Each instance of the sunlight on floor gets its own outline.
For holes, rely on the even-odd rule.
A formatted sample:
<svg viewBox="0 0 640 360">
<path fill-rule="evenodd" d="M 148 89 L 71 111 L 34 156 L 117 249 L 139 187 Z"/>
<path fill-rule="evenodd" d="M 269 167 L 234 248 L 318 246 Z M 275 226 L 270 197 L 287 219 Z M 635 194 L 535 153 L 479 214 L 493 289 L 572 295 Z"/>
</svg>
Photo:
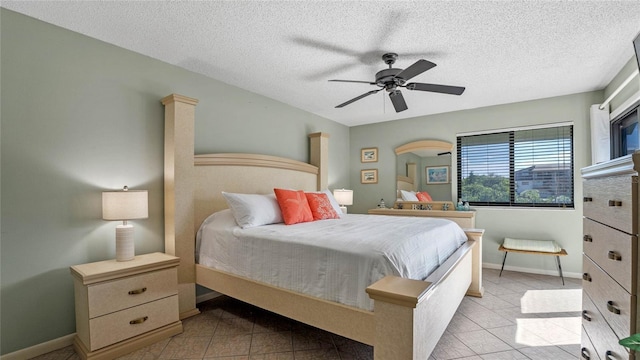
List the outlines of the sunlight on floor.
<svg viewBox="0 0 640 360">
<path fill-rule="evenodd" d="M 559 289 L 557 290 L 528 290 L 521 299 L 521 310 L 523 314 L 536 313 L 578 312 L 582 310 L 582 289 Z"/>
<path fill-rule="evenodd" d="M 515 339 L 516 343 L 529 346 L 540 346 L 561 345 L 580 344 L 581 340 L 581 317 L 574 317 L 538 318 L 516 319 L 517 327 Z"/>
<path fill-rule="evenodd" d="M 582 309 L 582 289 L 559 289 L 557 290 L 528 290 L 521 299 L 521 314 L 535 314 L 542 317 L 528 318 L 518 318 L 515 339 L 516 343 L 528 346 L 541 346 L 560 345 L 581 344 L 581 316 L 572 316 L 575 312 L 579 314 Z M 545 314 L 569 313 L 564 317 L 559 316 L 553 317 L 544 317 Z"/>
</svg>

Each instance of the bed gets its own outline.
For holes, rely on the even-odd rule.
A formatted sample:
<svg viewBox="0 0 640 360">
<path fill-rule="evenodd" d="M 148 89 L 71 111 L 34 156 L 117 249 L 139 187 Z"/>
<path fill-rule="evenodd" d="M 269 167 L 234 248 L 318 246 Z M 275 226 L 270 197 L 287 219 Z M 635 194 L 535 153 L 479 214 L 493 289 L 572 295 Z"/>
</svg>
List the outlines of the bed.
<svg viewBox="0 0 640 360">
<path fill-rule="evenodd" d="M 195 284 L 200 285 L 276 313 L 373 346 L 375 359 L 427 359 L 444 331 L 465 294 L 482 297 L 481 246 L 483 231 L 478 229 L 465 229 L 466 241 L 424 280 L 407 279 L 390 274 L 363 289 L 374 304 L 372 309 L 349 305 L 286 289 L 195 263 L 196 233 L 205 219 L 227 207 L 221 192 L 268 194 L 276 187 L 313 191 L 328 188 L 328 152 L 329 136 L 324 133 L 309 134 L 310 164 L 273 156 L 244 154 L 216 154 L 194 155 L 194 125 L 197 100 L 174 94 L 162 99 L 165 109 L 165 252 L 180 257 L 179 276 L 180 315 L 184 318 L 198 313 L 195 301 Z"/>
</svg>

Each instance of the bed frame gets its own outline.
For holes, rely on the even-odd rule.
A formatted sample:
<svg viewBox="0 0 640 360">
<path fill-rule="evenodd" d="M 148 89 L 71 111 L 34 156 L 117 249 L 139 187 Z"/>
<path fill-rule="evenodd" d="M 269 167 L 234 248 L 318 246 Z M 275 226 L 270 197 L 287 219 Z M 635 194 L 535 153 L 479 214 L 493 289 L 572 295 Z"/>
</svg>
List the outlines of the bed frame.
<svg viewBox="0 0 640 360">
<path fill-rule="evenodd" d="M 374 311 L 368 311 L 312 297 L 195 264 L 195 232 L 204 218 L 213 212 L 227 207 L 220 191 L 248 193 L 272 193 L 274 187 L 278 187 L 312 190 L 326 189 L 328 185 L 328 134 L 316 133 L 309 135 L 310 147 L 310 164 L 272 156 L 244 154 L 214 154 L 194 156 L 194 128 L 196 99 L 174 94 L 161 99 L 165 109 L 165 253 L 181 257 L 178 271 L 180 312 L 182 319 L 197 314 L 194 288 L 197 284 L 298 321 L 374 346 L 374 358 L 400 360 L 427 359 L 443 333 L 465 294 L 479 297 L 483 295 L 481 264 L 481 245 L 483 230 L 469 228 L 465 231 L 469 240 L 423 282 L 388 275 L 365 290 L 374 301 Z"/>
</svg>

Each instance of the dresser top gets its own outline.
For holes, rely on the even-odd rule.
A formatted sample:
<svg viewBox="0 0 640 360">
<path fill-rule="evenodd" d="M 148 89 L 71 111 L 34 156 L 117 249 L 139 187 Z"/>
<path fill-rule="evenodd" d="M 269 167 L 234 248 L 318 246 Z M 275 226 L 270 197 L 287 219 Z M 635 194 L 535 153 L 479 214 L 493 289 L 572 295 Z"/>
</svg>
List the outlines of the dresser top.
<svg viewBox="0 0 640 360">
<path fill-rule="evenodd" d="M 103 261 L 72 266 L 70 270 L 73 276 L 80 280 L 85 285 L 120 278 L 131 275 L 173 267 L 179 265 L 179 258 L 163 253 L 156 252 L 137 256 L 132 260 L 119 262 L 114 259 Z"/>
<path fill-rule="evenodd" d="M 586 179 L 590 178 L 615 175 L 625 175 L 623 174 L 635 175 L 638 173 L 638 169 L 640 169 L 640 150 L 638 152 L 615 159 L 586 167 L 581 169 L 582 177 Z"/>
</svg>

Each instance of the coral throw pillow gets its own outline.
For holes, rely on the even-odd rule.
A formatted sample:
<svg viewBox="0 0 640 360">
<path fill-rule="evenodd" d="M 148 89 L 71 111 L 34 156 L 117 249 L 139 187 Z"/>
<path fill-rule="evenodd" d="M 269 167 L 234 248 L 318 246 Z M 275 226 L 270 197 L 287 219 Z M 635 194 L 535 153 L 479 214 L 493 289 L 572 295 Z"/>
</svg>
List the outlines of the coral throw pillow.
<svg viewBox="0 0 640 360">
<path fill-rule="evenodd" d="M 431 197 L 428 192 L 417 192 L 416 195 L 419 201 L 424 202 L 429 202 L 433 201 Z"/>
<path fill-rule="evenodd" d="M 300 190 L 299 191 L 282 189 L 276 189 L 274 190 L 278 204 L 280 208 L 284 222 L 288 225 L 304 222 L 313 221 L 313 217 L 306 197 L 304 191 Z"/>
<path fill-rule="evenodd" d="M 334 209 L 328 197 L 325 193 L 305 193 L 312 215 L 314 220 L 335 219 L 339 219 L 340 217 L 338 213 Z"/>
</svg>

